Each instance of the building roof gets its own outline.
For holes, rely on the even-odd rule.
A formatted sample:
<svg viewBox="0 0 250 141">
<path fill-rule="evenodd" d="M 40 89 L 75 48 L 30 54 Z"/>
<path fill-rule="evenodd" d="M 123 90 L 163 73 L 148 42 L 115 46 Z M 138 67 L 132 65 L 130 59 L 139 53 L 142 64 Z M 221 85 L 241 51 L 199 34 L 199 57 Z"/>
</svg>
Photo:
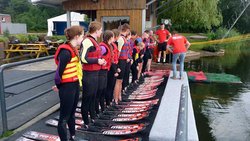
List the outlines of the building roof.
<svg viewBox="0 0 250 141">
<path fill-rule="evenodd" d="M 62 5 L 63 2 L 68 0 L 32 0 L 30 1 L 34 4 L 46 5 L 51 6 L 58 6 Z"/>
<path fill-rule="evenodd" d="M 8 14 L 4 14 L 0 13 L 0 16 L 11 16 Z"/>
</svg>

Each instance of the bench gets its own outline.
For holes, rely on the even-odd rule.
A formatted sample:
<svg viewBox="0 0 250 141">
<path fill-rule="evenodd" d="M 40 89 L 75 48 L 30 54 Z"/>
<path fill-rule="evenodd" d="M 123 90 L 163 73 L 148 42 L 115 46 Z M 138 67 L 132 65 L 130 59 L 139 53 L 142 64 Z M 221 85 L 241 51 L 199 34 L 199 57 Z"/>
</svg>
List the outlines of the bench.
<svg viewBox="0 0 250 141">
<path fill-rule="evenodd" d="M 4 50 L 6 54 L 6 59 L 8 59 L 10 57 L 11 53 L 17 52 L 21 55 L 23 55 L 23 53 L 30 53 L 30 54 L 34 53 L 36 54 L 36 58 L 40 58 L 39 57 L 41 53 L 46 53 L 46 55 L 49 55 L 48 51 L 48 47 L 47 49 L 46 44 L 40 43 L 36 43 L 26 44 L 20 43 L 22 44 L 9 44 L 9 49 Z"/>
</svg>

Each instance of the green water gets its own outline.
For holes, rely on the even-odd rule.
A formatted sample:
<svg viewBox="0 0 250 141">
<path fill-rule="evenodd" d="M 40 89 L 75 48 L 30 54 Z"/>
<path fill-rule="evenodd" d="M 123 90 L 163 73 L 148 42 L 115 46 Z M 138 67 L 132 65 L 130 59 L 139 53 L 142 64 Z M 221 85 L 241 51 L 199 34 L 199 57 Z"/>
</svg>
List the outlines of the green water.
<svg viewBox="0 0 250 141">
<path fill-rule="evenodd" d="M 190 83 L 190 87 L 195 115 L 198 133 L 200 141 L 250 141 L 250 40 L 245 42 L 223 45 L 226 51 L 224 56 L 220 57 L 210 57 L 202 58 L 198 60 L 194 60 L 189 62 L 185 64 L 185 69 L 188 70 L 201 71 L 213 73 L 226 73 L 235 75 L 240 77 L 243 84 L 214 84 Z"/>
</svg>

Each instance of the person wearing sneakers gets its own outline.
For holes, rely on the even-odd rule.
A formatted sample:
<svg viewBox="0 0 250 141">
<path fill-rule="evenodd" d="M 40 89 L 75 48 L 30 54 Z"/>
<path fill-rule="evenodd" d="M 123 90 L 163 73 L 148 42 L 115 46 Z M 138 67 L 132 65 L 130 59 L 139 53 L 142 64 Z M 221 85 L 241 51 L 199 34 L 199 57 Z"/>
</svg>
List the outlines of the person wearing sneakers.
<svg viewBox="0 0 250 141">
<path fill-rule="evenodd" d="M 88 115 L 90 114 L 91 122 L 93 122 L 96 117 L 95 108 L 95 101 L 98 88 L 99 80 L 99 73 L 103 65 L 106 65 L 106 60 L 101 58 L 101 49 L 97 41 L 97 37 L 98 38 L 101 36 L 102 32 L 102 26 L 100 22 L 94 21 L 89 24 L 88 32 L 90 33 L 85 38 L 84 36 L 80 49 L 80 58 L 82 62 L 83 76 L 82 99 L 81 112 L 84 123 L 83 127 L 81 128 L 87 129 L 89 124 L 89 119 Z"/>
<path fill-rule="evenodd" d="M 163 52 L 163 63 L 167 62 L 166 61 L 166 44 L 169 38 L 170 36 L 171 38 L 171 36 L 170 32 L 166 29 L 165 30 L 165 25 L 163 22 L 160 26 L 160 30 L 159 28 L 156 32 L 157 37 L 158 35 L 157 43 L 158 41 L 158 52 L 159 50 L 158 57 L 158 62 L 159 64 L 161 60 L 161 56 Z"/>
<path fill-rule="evenodd" d="M 173 31 L 173 36 L 169 38 L 169 40 L 167 44 L 167 48 L 173 55 L 172 63 L 173 71 L 173 75 L 172 79 L 177 79 L 176 75 L 177 75 L 176 63 L 178 58 L 179 58 L 180 62 L 180 79 L 183 79 L 184 65 L 184 61 L 187 50 L 190 46 L 191 45 L 187 39 L 184 36 L 177 34 L 177 31 Z M 170 47 L 171 45 L 172 49 Z"/>
<path fill-rule="evenodd" d="M 73 141 L 75 137 L 75 113 L 79 97 L 79 87 L 82 83 L 82 72 L 81 65 L 78 52 L 77 47 L 81 45 L 81 40 L 82 42 L 84 32 L 82 26 L 73 26 L 65 29 L 65 34 L 67 41 L 66 43 L 59 46 L 56 52 L 54 57 L 57 67 L 55 77 L 55 82 L 56 86 L 53 86 L 52 89 L 57 92 L 59 91 L 60 105 L 60 113 L 57 130 L 61 141 L 68 141 L 67 134 L 67 125 L 70 133 L 70 141 Z"/>
</svg>

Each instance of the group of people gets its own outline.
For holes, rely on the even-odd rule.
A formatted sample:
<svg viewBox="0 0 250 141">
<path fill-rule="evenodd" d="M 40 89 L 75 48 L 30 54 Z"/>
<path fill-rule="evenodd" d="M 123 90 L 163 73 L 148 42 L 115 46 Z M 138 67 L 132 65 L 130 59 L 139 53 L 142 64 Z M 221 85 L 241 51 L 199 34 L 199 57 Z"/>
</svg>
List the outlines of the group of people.
<svg viewBox="0 0 250 141">
<path fill-rule="evenodd" d="M 161 62 L 162 57 L 163 59 L 163 63 L 167 62 L 166 61 L 166 54 L 168 51 L 170 55 L 171 53 L 173 57 L 172 58 L 173 75 L 171 78 L 175 80 L 177 79 L 177 69 L 176 64 L 178 59 L 179 59 L 180 67 L 179 79 L 183 79 L 184 65 L 184 61 L 186 53 L 191 44 L 190 43 L 184 36 L 178 34 L 177 31 L 173 31 L 172 34 L 166 29 L 165 30 L 165 25 L 163 22 L 160 26 L 160 28 L 156 31 L 158 46 L 158 57 L 157 61 L 158 63 Z"/>
<path fill-rule="evenodd" d="M 54 91 L 58 91 L 60 100 L 60 116 L 58 126 L 58 132 L 59 136 L 62 141 L 67 141 L 67 125 L 70 133 L 70 140 L 74 140 L 75 134 L 75 113 L 79 97 L 79 90 L 82 85 L 82 95 L 81 112 L 84 123 L 82 126 L 83 129 L 89 129 L 89 124 L 95 122 L 95 119 L 98 118 L 99 114 L 112 104 L 118 104 L 122 99 L 122 92 L 125 91 L 130 82 L 129 79 L 130 73 L 132 73 L 132 83 L 137 83 L 138 81 L 145 71 L 150 71 L 154 48 L 157 40 L 153 35 L 153 31 L 146 30 L 140 38 L 135 31 L 131 30 L 129 24 L 123 24 L 117 29 L 103 31 L 101 23 L 96 21 L 90 23 L 88 30 L 88 34 L 84 35 L 84 29 L 80 26 L 72 26 L 64 30 L 67 41 L 65 44 L 60 45 L 55 54 L 55 62 L 57 66 L 55 77 L 55 86 L 52 87 Z M 170 52 L 178 53 L 184 49 L 170 49 L 169 46 L 176 46 L 176 40 L 182 39 L 186 49 L 191 45 L 189 43 L 183 36 L 175 35 L 169 38 L 167 45 L 161 36 L 162 33 L 156 32 L 159 36 L 159 45 L 162 41 L 161 49 L 166 51 L 166 45 Z M 186 53 L 184 52 L 180 54 L 180 58 L 184 59 Z M 101 37 L 102 41 L 98 43 L 97 39 Z M 177 78 L 175 72 L 173 78 Z M 177 55 L 174 59 L 179 57 Z"/>
</svg>

